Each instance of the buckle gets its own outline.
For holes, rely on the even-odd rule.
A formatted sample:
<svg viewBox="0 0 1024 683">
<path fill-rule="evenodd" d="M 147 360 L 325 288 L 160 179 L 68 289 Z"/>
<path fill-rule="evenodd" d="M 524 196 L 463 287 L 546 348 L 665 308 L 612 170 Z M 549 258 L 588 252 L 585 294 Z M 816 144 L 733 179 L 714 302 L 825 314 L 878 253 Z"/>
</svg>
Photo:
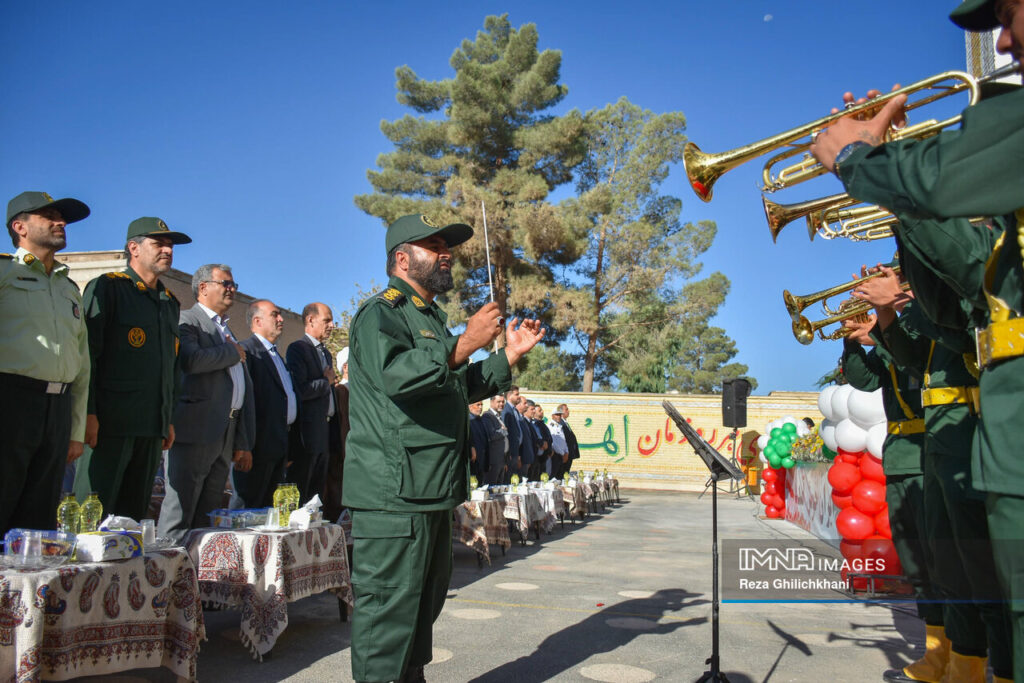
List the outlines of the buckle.
<svg viewBox="0 0 1024 683">
<path fill-rule="evenodd" d="M 64 383 L 60 382 L 47 382 L 46 386 L 45 393 L 50 394 L 62 394 L 68 385 Z"/>
<path fill-rule="evenodd" d="M 231 409 L 229 413 L 229 419 L 235 419 L 238 415 L 240 413 L 240 409 Z"/>
</svg>

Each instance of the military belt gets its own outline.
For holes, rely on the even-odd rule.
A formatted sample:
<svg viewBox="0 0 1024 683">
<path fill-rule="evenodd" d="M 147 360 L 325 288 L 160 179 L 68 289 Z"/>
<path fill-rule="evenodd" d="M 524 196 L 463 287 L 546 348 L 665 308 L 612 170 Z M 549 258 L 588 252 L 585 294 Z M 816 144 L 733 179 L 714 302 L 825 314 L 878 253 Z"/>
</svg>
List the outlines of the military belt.
<svg viewBox="0 0 1024 683">
<path fill-rule="evenodd" d="M 987 328 L 977 330 L 977 353 L 979 367 L 985 368 L 996 362 L 1024 355 L 1024 318 L 1015 318 L 1003 321 L 991 323 Z"/>
<path fill-rule="evenodd" d="M 915 419 L 902 421 L 892 421 L 888 422 L 887 431 L 889 435 L 909 435 L 923 433 L 925 429 L 923 417 Z"/>
<path fill-rule="evenodd" d="M 0 373 L 0 376 L 6 381 L 13 385 L 29 391 L 54 395 L 60 395 L 66 393 L 72 385 L 70 383 L 56 382 L 41 380 L 11 373 Z"/>
<path fill-rule="evenodd" d="M 945 387 L 931 388 L 922 390 L 922 405 L 926 407 L 933 406 L 956 404 L 968 404 L 976 408 L 979 402 L 979 388 L 976 386 Z"/>
</svg>

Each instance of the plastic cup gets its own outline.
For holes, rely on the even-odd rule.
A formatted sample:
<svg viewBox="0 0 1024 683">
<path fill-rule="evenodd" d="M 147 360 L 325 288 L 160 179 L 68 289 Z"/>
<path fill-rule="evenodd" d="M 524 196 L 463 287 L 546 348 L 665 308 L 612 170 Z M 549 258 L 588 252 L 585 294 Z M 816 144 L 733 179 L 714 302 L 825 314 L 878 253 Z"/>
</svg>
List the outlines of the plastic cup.
<svg viewBox="0 0 1024 683">
<path fill-rule="evenodd" d="M 27 562 L 37 560 L 42 556 L 42 533 L 39 531 L 24 531 L 22 537 L 21 556 Z"/>
<path fill-rule="evenodd" d="M 142 534 L 143 546 L 144 548 L 155 543 L 156 539 L 156 522 L 152 519 L 142 519 L 140 523 Z"/>
</svg>

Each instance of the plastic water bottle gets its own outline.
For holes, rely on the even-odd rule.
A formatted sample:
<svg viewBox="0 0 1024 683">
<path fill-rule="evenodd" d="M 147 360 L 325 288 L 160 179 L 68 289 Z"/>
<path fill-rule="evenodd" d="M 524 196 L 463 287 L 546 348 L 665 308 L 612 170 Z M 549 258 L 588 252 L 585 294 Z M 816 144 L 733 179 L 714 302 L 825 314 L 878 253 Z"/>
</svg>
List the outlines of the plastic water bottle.
<svg viewBox="0 0 1024 683">
<path fill-rule="evenodd" d="M 57 530 L 62 532 L 74 534 L 79 533 L 80 519 L 80 507 L 72 493 L 65 493 L 63 498 L 57 509 Z"/>
<path fill-rule="evenodd" d="M 81 506 L 80 515 L 80 529 L 82 533 L 87 532 L 94 532 L 98 530 L 99 523 L 103 516 L 103 506 L 96 492 L 91 492 Z"/>
</svg>

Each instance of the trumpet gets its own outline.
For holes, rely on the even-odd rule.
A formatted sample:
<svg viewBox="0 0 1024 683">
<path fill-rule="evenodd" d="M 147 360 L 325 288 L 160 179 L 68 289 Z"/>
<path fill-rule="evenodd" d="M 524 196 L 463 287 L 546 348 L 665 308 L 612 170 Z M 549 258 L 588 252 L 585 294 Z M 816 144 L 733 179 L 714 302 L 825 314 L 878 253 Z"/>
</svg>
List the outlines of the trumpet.
<svg viewBox="0 0 1024 683">
<path fill-rule="evenodd" d="M 893 228 L 899 221 L 891 212 L 876 205 L 847 207 L 835 205 L 824 210 L 807 214 L 806 220 L 811 241 L 817 234 L 826 239 L 847 238 L 853 241 L 868 241 L 893 237 Z"/>
<path fill-rule="evenodd" d="M 776 242 L 778 235 L 784 227 L 794 220 L 824 211 L 831 208 L 851 206 L 860 202 L 852 198 L 846 193 L 841 193 L 824 197 L 791 204 L 781 204 L 762 196 L 766 218 L 773 241 Z"/>
<path fill-rule="evenodd" d="M 865 281 L 880 276 L 882 272 L 877 272 L 870 275 L 844 283 L 816 293 L 804 296 L 793 295 L 786 289 L 783 293 L 784 303 L 792 321 L 792 329 L 794 336 L 801 344 L 808 345 L 812 343 L 817 332 L 822 339 L 837 339 L 849 333 L 845 331 L 837 331 L 827 335 L 822 330 L 827 326 L 860 316 L 865 316 L 874 307 L 868 302 L 857 299 L 846 300 L 834 311 L 827 306 L 827 299 L 851 291 Z M 828 317 L 817 321 L 810 321 L 804 314 L 806 307 L 821 302 Z M 909 291 L 909 283 L 903 282 L 901 286 L 902 291 Z M 901 269 L 897 266 L 893 271 L 899 273 Z"/>
<path fill-rule="evenodd" d="M 714 184 L 721 175 L 748 161 L 779 149 L 787 149 L 769 160 L 772 164 L 807 151 L 811 143 L 810 136 L 842 117 L 872 112 L 892 98 L 902 94 L 907 95 L 930 91 L 936 91 L 904 106 L 905 111 L 913 110 L 942 98 L 965 91 L 969 92 L 969 105 L 976 104 L 980 99 L 982 83 L 1016 73 L 1021 66 L 1014 62 L 982 78 L 976 78 L 963 71 L 949 71 L 940 73 L 860 104 L 753 143 L 724 152 L 711 154 L 702 152 L 696 144 L 689 142 L 684 149 L 684 163 L 688 179 L 697 196 L 705 202 L 711 201 Z M 786 187 L 824 172 L 818 163 L 805 160 L 784 180 L 778 180 Z M 915 135 L 932 135 L 943 127 L 958 123 L 962 117 L 958 115 L 940 122 L 930 121 L 917 125 L 925 128 L 915 130 Z M 766 172 L 768 190 L 776 189 L 771 172 Z"/>
</svg>

